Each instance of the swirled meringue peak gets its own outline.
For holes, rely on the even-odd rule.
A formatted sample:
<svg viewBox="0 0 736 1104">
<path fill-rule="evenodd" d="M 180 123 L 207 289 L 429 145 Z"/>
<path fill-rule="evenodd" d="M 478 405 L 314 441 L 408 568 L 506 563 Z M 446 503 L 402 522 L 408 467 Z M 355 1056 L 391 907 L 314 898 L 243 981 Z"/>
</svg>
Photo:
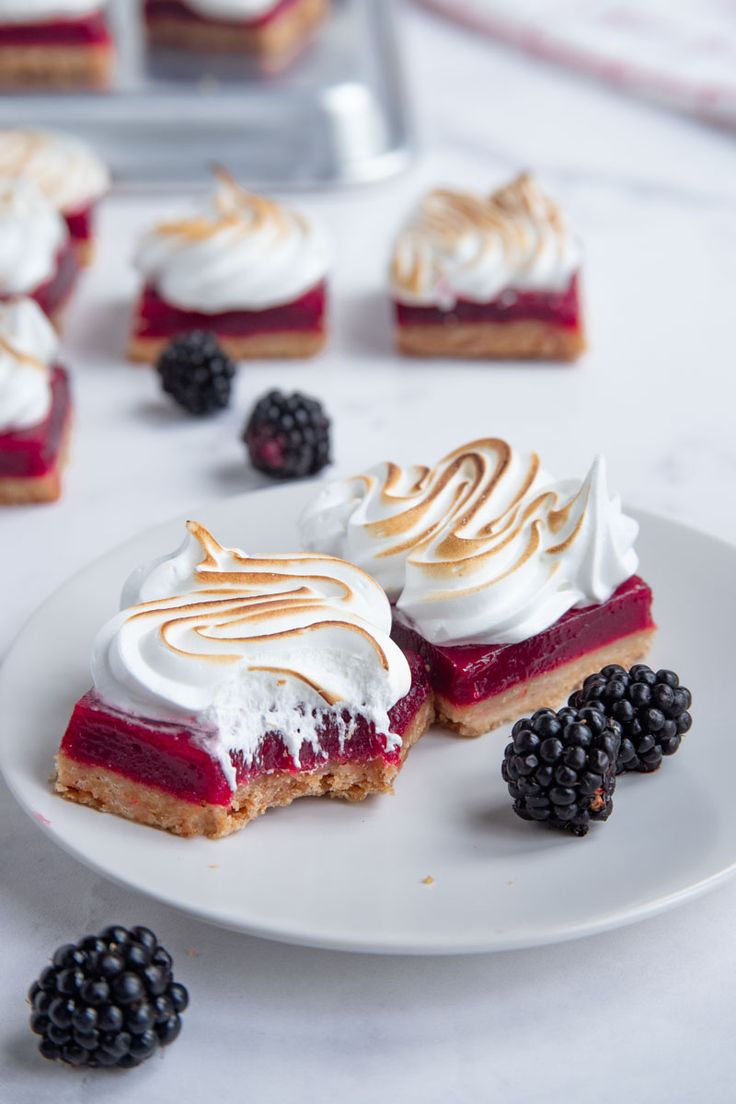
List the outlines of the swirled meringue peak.
<svg viewBox="0 0 736 1104">
<path fill-rule="evenodd" d="M 21 295 L 32 292 L 54 274 L 59 252 L 68 239 L 68 232 L 64 220 L 31 179 L 1 177 L 0 182 L 0 295 Z"/>
<path fill-rule="evenodd" d="M 87 144 L 74 136 L 62 132 L 24 129 L 0 129 L 0 177 L 24 176 L 32 179 L 51 203 L 60 211 L 73 214 L 101 196 L 109 188 L 110 180 L 107 168 Z"/>
<path fill-rule="evenodd" d="M 555 623 L 568 609 L 605 602 L 619 585 L 636 572 L 638 561 L 634 546 L 639 525 L 622 512 L 620 499 L 608 491 L 604 459 L 597 458 L 584 479 L 556 480 L 542 469 L 537 454 L 520 454 L 503 440 L 488 438 L 458 448 L 432 468 L 382 463 L 357 477 L 328 484 L 303 514 L 300 525 L 305 546 L 348 558 L 378 579 L 396 603 L 397 614 L 434 644 L 514 643 L 530 638 Z"/>
<path fill-rule="evenodd" d="M 410 690 L 411 676 L 406 658 L 390 638 L 391 610 L 386 596 L 375 581 L 355 566 L 330 557 L 308 554 L 253 556 L 221 546 L 201 524 L 189 521 L 187 537 L 178 551 L 137 569 L 124 586 L 121 611 L 102 628 L 93 646 L 92 673 L 96 690 L 105 702 L 123 711 L 154 720 L 190 720 L 209 733 L 204 749 L 219 761 L 232 787 L 236 785 L 231 753 L 240 753 L 249 765 L 266 733 L 279 733 L 296 764 L 305 739 L 318 751 L 318 730 L 326 712 L 339 724 L 341 739 L 350 740 L 352 718 L 362 715 L 399 747 L 401 737 L 391 734 L 388 710 Z"/>
<path fill-rule="evenodd" d="M 157 226 L 145 236 L 138 251 L 136 262 L 146 281 L 167 301 L 180 308 L 212 313 L 234 310 L 260 310 L 292 302 L 320 283 L 327 273 L 329 257 L 325 238 L 298 211 L 242 189 L 227 173 L 220 170 L 213 200 L 201 213 Z"/>
<path fill-rule="evenodd" d="M 39 424 L 47 417 L 52 403 L 51 382 L 51 369 L 58 351 L 58 337 L 47 317 L 34 300 L 19 298 L 0 303 L 0 433 L 19 431 Z"/>
<path fill-rule="evenodd" d="M 478 196 L 446 189 L 431 191 L 423 200 L 418 210 L 396 238 L 391 267 L 392 296 L 400 303 L 452 309 L 458 300 L 489 304 L 505 291 L 563 292 L 582 263 L 579 241 L 568 230 L 557 206 L 542 192 L 531 175 L 524 174 L 488 196 Z"/>
</svg>

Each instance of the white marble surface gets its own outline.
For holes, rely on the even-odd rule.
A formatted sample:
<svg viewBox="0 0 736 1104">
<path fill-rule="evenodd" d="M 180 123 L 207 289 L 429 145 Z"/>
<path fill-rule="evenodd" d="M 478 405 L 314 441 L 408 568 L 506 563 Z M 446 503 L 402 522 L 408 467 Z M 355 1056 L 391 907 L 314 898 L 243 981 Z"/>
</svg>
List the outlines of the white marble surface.
<svg viewBox="0 0 736 1104">
<path fill-rule="evenodd" d="M 581 472 L 597 449 L 608 454 L 613 480 L 628 501 L 687 521 L 736 542 L 733 325 L 736 278 L 736 154 L 732 138 L 486 43 L 414 9 L 405 16 L 406 46 L 425 155 L 408 176 L 372 190 L 312 198 L 307 204 L 336 240 L 336 296 L 330 352 L 312 364 L 249 366 L 242 370 L 233 411 L 214 421 L 190 422 L 160 400 L 153 376 L 120 359 L 134 279 L 127 263 L 133 237 L 155 214 L 156 203 L 114 199 L 104 209 L 99 257 L 69 315 L 67 358 L 76 372 L 77 420 L 73 458 L 63 502 L 53 507 L 4 512 L 0 518 L 3 579 L 0 655 L 36 604 L 70 573 L 132 532 L 204 501 L 262 484 L 246 467 L 237 435 L 249 404 L 268 386 L 299 387 L 323 397 L 334 417 L 336 466 L 348 471 L 380 457 L 429 460 L 460 440 L 492 431 L 539 449 L 553 472 Z M 216 931 L 128 893 L 83 869 L 40 835 L 1 791 L 0 928 L 0 1100 L 9 1104 L 250 1099 L 270 1104 L 349 1098 L 356 1103 L 505 1101 L 634 1100 L 639 1104 L 734 1100 L 736 1082 L 733 1054 L 736 884 L 660 919 L 587 941 L 537 951 L 454 960 L 362 958 L 279 946 Z M 485 186 L 526 165 L 536 168 L 564 202 L 586 241 L 591 352 L 575 368 L 403 363 L 391 354 L 381 279 L 391 230 L 423 185 L 440 181 Z M 163 1058 L 128 1076 L 83 1076 L 42 1063 L 26 1027 L 25 988 L 57 942 L 117 919 L 153 925 L 173 951 L 194 999 L 182 1040 Z"/>
</svg>

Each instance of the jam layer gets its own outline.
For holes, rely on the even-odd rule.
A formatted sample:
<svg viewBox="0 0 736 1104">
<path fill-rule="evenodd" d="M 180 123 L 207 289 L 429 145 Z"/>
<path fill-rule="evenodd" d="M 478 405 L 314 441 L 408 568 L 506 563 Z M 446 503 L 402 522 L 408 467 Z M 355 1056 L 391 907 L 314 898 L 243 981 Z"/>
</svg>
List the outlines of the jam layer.
<svg viewBox="0 0 736 1104">
<path fill-rule="evenodd" d="M 232 792 L 219 763 L 202 749 L 202 742 L 212 735 L 207 730 L 166 723 L 150 721 L 119 713 L 106 704 L 91 690 L 76 705 L 60 748 L 68 757 L 84 764 L 101 766 L 142 784 L 156 787 L 185 801 L 228 806 L 231 802 Z M 248 765 L 235 754 L 232 758 L 239 786 L 261 775 L 279 772 L 294 774 L 311 771 L 327 762 L 338 764 L 376 760 L 400 763 L 400 749 L 388 750 L 386 734 L 377 732 L 374 725 L 360 716 L 356 719 L 352 736 L 341 745 L 336 721 L 328 715 L 320 733 L 320 752 L 306 742 L 301 746 L 299 766 L 295 763 L 278 733 L 265 734 L 253 763 Z M 389 713 L 392 731 L 401 736 L 430 694 L 425 667 L 417 655 L 408 657 L 412 671 L 412 685 L 408 694 Z"/>
<path fill-rule="evenodd" d="M 66 302 L 72 291 L 80 270 L 77 254 L 73 243 L 69 240 L 57 258 L 57 265 L 55 274 L 45 283 L 35 290 L 31 295 L 48 316 L 53 317 Z"/>
<path fill-rule="evenodd" d="M 80 270 L 80 266 L 75 244 L 70 239 L 57 256 L 54 274 L 46 281 L 34 290 L 30 290 L 26 293 L 36 301 L 43 311 L 51 318 L 59 311 L 71 294 Z M 13 297 L 0 292 L 0 300 Z"/>
<path fill-rule="evenodd" d="M 191 9 L 181 0 L 145 0 L 145 17 L 147 22 L 154 22 L 158 20 L 175 20 L 187 23 L 216 23 L 221 26 L 231 26 L 235 28 L 249 27 L 254 29 L 268 24 L 279 17 L 296 4 L 299 0 L 276 0 L 272 8 L 261 15 L 254 18 L 233 20 L 213 19 Z"/>
<path fill-rule="evenodd" d="M 62 48 L 84 46 L 95 47 L 111 45 L 111 36 L 104 16 L 98 13 L 76 19 L 67 19 L 55 18 L 44 21 L 21 23 L 0 21 L 0 48 L 5 47 L 45 46 Z"/>
<path fill-rule="evenodd" d="M 71 412 L 69 379 L 65 369 L 55 366 L 51 380 L 52 404 L 47 418 L 36 426 L 14 432 L 0 433 L 0 478 L 36 478 L 45 476 L 55 468 Z"/>
<path fill-rule="evenodd" d="M 568 611 L 554 625 L 529 639 L 515 644 L 481 644 L 446 646 L 432 644 L 395 618 L 392 635 L 401 648 L 416 650 L 428 664 L 433 689 L 456 705 L 471 705 L 503 693 L 518 684 L 542 675 L 626 636 L 654 627 L 651 611 L 652 595 L 649 587 L 639 576 L 633 576 L 621 585 L 606 603 Z"/>
<path fill-rule="evenodd" d="M 497 323 L 517 321 L 538 321 L 568 329 L 577 329 L 580 323 L 578 279 L 575 275 L 565 292 L 538 292 L 507 290 L 495 299 L 487 303 L 479 303 L 461 299 L 450 309 L 444 310 L 434 306 L 419 306 L 394 302 L 397 325 L 403 326 L 437 324 L 447 325 L 490 322 Z"/>
<path fill-rule="evenodd" d="M 64 212 L 64 216 L 72 241 L 78 243 L 87 243 L 93 238 L 93 222 L 95 203 L 90 203 L 83 207 Z"/>
<path fill-rule="evenodd" d="M 284 305 L 260 310 L 242 310 L 211 313 L 183 310 L 167 302 L 149 284 L 144 288 L 135 323 L 135 338 L 168 338 L 189 330 L 200 329 L 212 331 L 223 337 L 241 337 L 272 333 L 323 333 L 326 298 L 326 284 L 322 282 L 297 299 Z"/>
</svg>

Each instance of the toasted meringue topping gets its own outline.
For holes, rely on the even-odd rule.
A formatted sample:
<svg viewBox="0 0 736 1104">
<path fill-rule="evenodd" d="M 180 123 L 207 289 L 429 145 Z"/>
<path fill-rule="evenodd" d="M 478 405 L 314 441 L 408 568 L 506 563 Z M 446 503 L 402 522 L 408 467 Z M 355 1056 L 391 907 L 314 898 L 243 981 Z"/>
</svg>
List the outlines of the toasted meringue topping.
<svg viewBox="0 0 736 1104">
<path fill-rule="evenodd" d="M 482 303 L 494 301 L 504 291 L 565 291 L 580 264 L 580 250 L 576 239 L 567 231 L 559 209 L 540 189 L 532 177 L 525 174 L 485 198 L 448 190 L 434 190 L 423 199 L 418 212 L 397 237 L 391 268 L 391 279 L 394 299 L 407 304 L 430 305 L 450 310 L 459 299 Z"/>
<path fill-rule="evenodd" d="M 60 215 L 44 196 L 33 181 L 23 178 L 0 178 L 0 296 L 29 294 L 34 291 L 55 273 L 58 253 L 69 237 L 66 226 Z"/>
<path fill-rule="evenodd" d="M 307 548 L 345 556 L 372 574 L 396 601 L 397 612 L 433 643 L 518 642 L 545 630 L 570 608 L 605 602 L 619 585 L 636 571 L 638 561 L 633 545 L 639 526 L 622 513 L 619 498 L 608 493 L 604 460 L 598 457 L 584 480 L 555 480 L 542 470 L 536 453 L 520 454 L 502 439 L 488 438 L 458 448 L 432 468 L 381 464 L 357 477 L 326 485 L 301 518 L 302 537 Z"/>
<path fill-rule="evenodd" d="M 106 192 L 110 182 L 107 169 L 86 143 L 68 134 L 50 131 L 0 129 L 0 176 L 9 177 L 23 176 L 32 179 L 51 203 L 60 211 L 70 213 L 80 210 Z"/>
<path fill-rule="evenodd" d="M 0 433 L 22 430 L 40 424 L 48 415 L 51 405 L 51 371 L 58 349 L 57 335 L 45 315 L 34 301 L 29 299 L 13 299 L 0 304 Z"/>
<path fill-rule="evenodd" d="M 200 213 L 160 224 L 144 238 L 137 256 L 137 264 L 148 283 L 152 284 L 164 299 L 181 308 L 213 313 L 237 309 L 258 310 L 288 303 L 298 298 L 323 280 L 328 269 L 328 251 L 323 237 L 295 210 L 244 190 L 226 173 L 219 169 L 217 189 L 210 206 Z"/>
<path fill-rule="evenodd" d="M 202 525 L 190 521 L 186 540 L 177 552 L 138 569 L 127 582 L 122 595 L 123 609 L 101 630 L 93 647 L 93 681 L 102 698 L 117 708 L 152 719 L 190 718 L 212 732 L 205 749 L 219 761 L 232 785 L 236 782 L 230 752 L 240 752 L 250 764 L 265 734 L 278 731 L 297 764 L 302 743 L 308 741 L 318 750 L 318 728 L 328 710 L 337 722 L 344 740 L 350 739 L 351 719 L 363 715 L 397 747 L 401 738 L 390 734 L 389 709 L 408 692 L 411 680 L 407 660 L 390 638 L 391 612 L 387 598 L 376 582 L 355 566 L 334 558 L 304 553 L 257 557 L 222 547 Z"/>
</svg>

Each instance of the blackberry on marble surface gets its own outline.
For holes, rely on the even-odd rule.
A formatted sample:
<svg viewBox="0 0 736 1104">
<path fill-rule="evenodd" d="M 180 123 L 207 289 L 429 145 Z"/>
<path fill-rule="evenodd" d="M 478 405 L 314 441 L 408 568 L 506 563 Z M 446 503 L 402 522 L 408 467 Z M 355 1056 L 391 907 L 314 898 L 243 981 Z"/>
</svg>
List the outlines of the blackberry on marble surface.
<svg viewBox="0 0 736 1104">
<path fill-rule="evenodd" d="M 288 395 L 278 390 L 272 390 L 262 397 L 253 408 L 243 432 L 243 437 L 253 466 L 272 477 L 286 479 L 301 478 L 316 474 L 330 462 L 330 421 L 320 401 L 297 392 Z"/>
<path fill-rule="evenodd" d="M 185 409 L 194 415 L 206 415 L 225 408 L 229 404 L 235 370 L 235 365 L 221 348 L 214 334 L 197 330 L 180 335 L 171 341 L 164 349 L 158 359 L 156 366 L 163 390 Z"/>
<path fill-rule="evenodd" d="M 113 924 L 96 935 L 85 936 L 75 944 L 65 944 L 56 950 L 51 961 L 31 987 L 28 996 L 32 1009 L 30 1024 L 32 1031 L 40 1036 L 39 1051 L 44 1057 L 78 1067 L 108 1067 L 129 1068 L 139 1065 L 154 1054 L 157 1049 L 174 1041 L 181 1029 L 180 1015 L 188 1006 L 188 993 L 184 986 L 174 980 L 171 958 L 150 929 L 139 926 L 130 929 Z"/>
</svg>

